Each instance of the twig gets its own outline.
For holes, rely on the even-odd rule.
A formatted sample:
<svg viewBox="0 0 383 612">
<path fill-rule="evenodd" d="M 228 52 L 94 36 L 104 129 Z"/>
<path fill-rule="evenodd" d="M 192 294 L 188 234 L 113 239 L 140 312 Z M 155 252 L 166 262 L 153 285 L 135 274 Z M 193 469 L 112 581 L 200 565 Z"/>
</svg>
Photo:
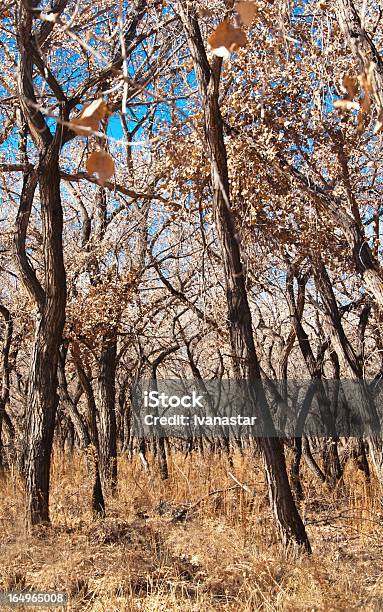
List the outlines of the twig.
<svg viewBox="0 0 383 612">
<path fill-rule="evenodd" d="M 255 496 L 255 492 L 250 489 L 246 484 L 242 483 L 230 472 L 228 472 L 229 477 L 241 488 L 245 491 L 253 496 Z"/>
</svg>

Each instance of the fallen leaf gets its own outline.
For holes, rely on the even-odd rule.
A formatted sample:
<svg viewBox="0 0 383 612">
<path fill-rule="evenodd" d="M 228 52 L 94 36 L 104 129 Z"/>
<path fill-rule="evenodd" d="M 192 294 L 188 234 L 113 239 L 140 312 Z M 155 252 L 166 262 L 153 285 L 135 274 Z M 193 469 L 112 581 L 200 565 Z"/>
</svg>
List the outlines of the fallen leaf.
<svg viewBox="0 0 383 612">
<path fill-rule="evenodd" d="M 99 151 L 95 151 L 90 154 L 86 161 L 86 168 L 89 173 L 92 174 L 96 173 L 101 181 L 106 181 L 114 175 L 115 169 L 115 164 L 113 159 L 104 149 Z"/>
<path fill-rule="evenodd" d="M 244 1 L 240 1 L 235 4 L 235 8 L 239 14 L 242 24 L 246 26 L 250 26 L 255 18 L 256 12 L 256 7 L 254 2 Z"/>
<path fill-rule="evenodd" d="M 229 20 L 225 19 L 208 38 L 209 47 L 216 56 L 228 58 L 231 52 L 235 52 L 241 47 L 246 46 L 247 42 L 246 34 L 243 30 L 232 25 Z"/>
<path fill-rule="evenodd" d="M 104 119 L 108 111 L 107 105 L 101 97 L 85 106 L 84 106 L 80 114 L 69 123 L 71 128 L 77 135 L 89 135 L 90 133 L 98 131 L 100 121 Z"/>
</svg>

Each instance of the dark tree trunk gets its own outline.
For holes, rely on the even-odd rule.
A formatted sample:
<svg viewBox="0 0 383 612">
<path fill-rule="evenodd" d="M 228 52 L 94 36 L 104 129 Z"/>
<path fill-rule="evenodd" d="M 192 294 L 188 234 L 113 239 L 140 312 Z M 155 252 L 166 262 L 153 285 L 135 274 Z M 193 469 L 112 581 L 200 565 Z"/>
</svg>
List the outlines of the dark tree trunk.
<svg viewBox="0 0 383 612">
<path fill-rule="evenodd" d="M 65 369 L 66 349 L 61 348 L 60 352 L 58 370 L 58 384 L 59 382 L 58 391 L 61 404 L 67 415 L 73 425 L 80 447 L 85 449 L 90 443 L 90 436 L 87 428 L 83 421 L 76 404 L 70 396 L 68 390 Z"/>
<path fill-rule="evenodd" d="M 193 60 L 200 93 L 203 104 L 205 127 L 205 138 L 211 161 L 211 181 L 213 192 L 214 217 L 221 245 L 221 252 L 225 275 L 229 328 L 235 372 L 238 377 L 249 381 L 249 398 L 263 426 L 270 432 L 273 427 L 262 384 L 260 384 L 261 375 L 254 343 L 251 316 L 245 284 L 239 242 L 231 211 L 226 149 L 224 144 L 223 125 L 219 104 L 219 86 L 222 61 L 215 57 L 212 68 L 208 62 L 195 11 L 191 7 L 186 9 L 180 1 L 178 8 Z M 297 543 L 310 551 L 310 546 L 303 523 L 295 505 L 287 475 L 285 458 L 281 441 L 276 437 L 263 437 L 260 441 L 266 472 L 270 502 L 280 536 L 284 544 Z"/>
<path fill-rule="evenodd" d="M 2 346 L 0 354 L 0 375 L 1 379 L 0 394 L 0 475 L 3 470 L 3 453 L 2 430 L 3 421 L 5 417 L 5 412 L 9 397 L 10 375 L 9 355 L 12 341 L 13 331 L 13 324 L 11 315 L 8 309 L 4 306 L 0 304 L 0 313 L 4 320 L 4 332 L 2 342 Z"/>
<path fill-rule="evenodd" d="M 60 190 L 59 156 L 63 140 L 63 126 L 57 123 L 54 137 L 38 107 L 34 89 L 34 63 L 38 54 L 33 40 L 39 40 L 41 46 L 53 27 L 49 24 L 44 30 L 32 29 L 33 22 L 32 11 L 38 4 L 37 0 L 32 0 L 28 3 L 19 3 L 18 20 L 18 74 L 17 83 L 19 102 L 21 110 L 19 121 L 20 136 L 19 152 L 22 163 L 27 163 L 27 132 L 31 137 L 38 153 L 38 162 L 36 168 L 25 170 L 19 209 L 16 221 L 15 240 L 15 253 L 21 280 L 36 304 L 37 311 L 35 337 L 31 359 L 25 422 L 25 470 L 28 516 L 32 524 L 49 521 L 49 482 L 52 446 L 58 400 L 57 389 L 57 375 L 58 353 L 65 321 L 66 283 L 62 244 L 63 218 Z M 28 260 L 26 245 L 27 230 L 34 194 L 38 183 L 39 189 L 43 245 L 43 286 Z M 58 15 L 65 8 L 67 0 L 59 0 L 55 5 Z M 69 118 L 67 109 L 63 103 L 60 107 L 63 119 Z M 60 90 L 59 95 L 61 103 L 66 99 Z"/>
<path fill-rule="evenodd" d="M 64 451 L 66 447 L 70 453 L 72 454 L 74 450 L 75 446 L 75 432 L 73 423 L 70 418 L 67 418 L 67 424 L 66 441 L 65 439 L 66 446 L 64 446 Z"/>
<path fill-rule="evenodd" d="M 300 466 L 302 455 L 302 439 L 299 437 L 294 439 L 293 459 L 290 471 L 292 488 L 294 496 L 297 501 L 302 501 L 304 498 L 303 488 L 302 487 L 300 477 Z"/>
<path fill-rule="evenodd" d="M 169 477 L 169 473 L 165 443 L 165 438 L 159 427 L 159 434 L 153 439 L 158 457 L 158 463 L 161 479 L 166 481 Z M 157 371 L 159 367 L 168 356 L 179 349 L 179 345 L 177 344 L 162 352 L 155 360 L 152 365 L 152 380 L 153 390 L 158 391 L 157 380 Z"/>
<path fill-rule="evenodd" d="M 99 398 L 98 410 L 99 422 L 99 452 L 101 479 L 104 491 L 108 485 L 113 493 L 115 492 L 117 484 L 117 450 L 116 413 L 115 409 L 116 395 L 115 388 L 117 345 L 117 339 L 104 341 L 100 357 L 100 370 L 98 382 Z"/>
<path fill-rule="evenodd" d="M 128 401 L 128 395 L 127 391 L 128 379 L 127 379 L 120 390 L 119 397 L 119 401 L 121 424 L 121 449 L 123 453 L 128 452 L 131 445 L 131 407 Z"/>
<path fill-rule="evenodd" d="M 322 483 L 326 483 L 326 477 L 316 462 L 312 454 L 309 441 L 306 436 L 302 436 L 302 453 L 305 461 L 307 465 L 312 472 Z"/>
<path fill-rule="evenodd" d="M 325 430 L 328 435 L 329 445 L 326 440 L 327 449 L 324 458 L 324 465 L 326 478 L 329 483 L 334 485 L 338 479 L 342 476 L 342 472 L 338 454 L 336 428 L 335 423 L 331 409 L 331 403 L 327 396 L 322 380 L 322 355 L 328 347 L 326 342 L 316 358 L 311 347 L 309 338 L 302 324 L 300 315 L 297 306 L 294 293 L 294 278 L 296 278 L 298 285 L 298 301 L 304 301 L 305 287 L 308 280 L 298 275 L 291 265 L 289 266 L 287 276 L 287 296 L 294 329 L 300 348 L 303 357 L 313 383 L 311 389 L 315 389 L 315 393 L 318 399 L 321 412 L 321 417 L 325 426 Z M 307 409 L 309 409 L 312 399 L 310 399 Z M 303 431 L 303 423 L 301 427 L 301 434 Z"/>
<path fill-rule="evenodd" d="M 28 509 L 32 524 L 49 521 L 49 477 L 52 446 L 58 400 L 57 389 L 57 371 L 59 347 L 61 343 L 65 317 L 66 285 L 62 242 L 63 216 L 60 193 L 60 183 L 57 146 L 50 146 L 39 165 L 39 179 L 43 237 L 45 281 L 45 296 L 38 315 L 35 337 L 30 370 L 28 400 L 26 414 L 26 444 L 25 469 Z"/>
<path fill-rule="evenodd" d="M 99 443 L 96 414 L 97 414 L 96 404 L 92 385 L 81 364 L 76 344 L 72 343 L 72 355 L 77 371 L 80 383 L 83 389 L 87 401 L 88 411 L 88 428 L 91 444 L 88 448 L 88 462 L 90 475 L 93 479 L 92 509 L 95 514 L 101 516 L 105 516 L 105 503 L 100 475 L 99 456 Z"/>
<path fill-rule="evenodd" d="M 344 360 L 344 364 L 350 378 L 354 382 L 351 401 L 358 403 L 358 410 L 363 417 L 363 421 L 368 431 L 368 438 L 371 455 L 378 479 L 383 487 L 383 446 L 380 431 L 380 421 L 373 395 L 368 389 L 364 377 L 363 365 L 361 355 L 358 355 L 349 341 L 345 333 L 329 276 L 323 262 L 319 261 L 315 269 L 316 283 L 322 297 L 324 307 L 329 320 L 333 336 L 333 340 Z M 346 391 L 347 398 L 347 386 Z"/>
</svg>

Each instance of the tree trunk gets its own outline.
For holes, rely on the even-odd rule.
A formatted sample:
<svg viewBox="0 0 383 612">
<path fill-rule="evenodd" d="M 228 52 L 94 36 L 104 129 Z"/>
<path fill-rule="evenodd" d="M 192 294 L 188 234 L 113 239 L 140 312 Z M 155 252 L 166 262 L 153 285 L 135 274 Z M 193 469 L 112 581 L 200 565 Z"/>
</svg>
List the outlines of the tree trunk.
<svg viewBox="0 0 383 612">
<path fill-rule="evenodd" d="M 368 390 L 364 377 L 363 365 L 359 356 L 354 350 L 345 333 L 329 276 L 324 263 L 319 260 L 315 270 L 316 283 L 320 293 L 333 337 L 333 341 L 344 361 L 344 365 L 350 379 L 354 382 L 352 389 L 353 402 L 357 402 L 360 413 L 363 417 L 364 424 L 368 430 L 368 440 L 372 458 L 378 479 L 383 487 L 383 446 L 380 434 L 380 421 L 372 393 Z M 347 398 L 347 387 L 345 387 L 346 394 Z"/>
<path fill-rule="evenodd" d="M 6 407 L 9 397 L 10 374 L 9 355 L 13 333 L 13 324 L 11 315 L 8 309 L 4 306 L 0 304 L 0 313 L 4 319 L 4 336 L 0 356 L 0 374 L 1 378 L 0 397 L 0 475 L 3 470 L 3 454 L 2 431 L 3 420 L 4 420 Z"/>
<path fill-rule="evenodd" d="M 234 367 L 237 376 L 248 381 L 249 399 L 262 425 L 270 432 L 273 428 L 271 417 L 262 385 L 260 381 L 261 375 L 254 343 L 251 315 L 246 290 L 239 243 L 231 211 L 227 160 L 223 132 L 223 124 L 219 104 L 219 86 L 222 61 L 216 57 L 211 68 L 207 59 L 195 11 L 191 8 L 186 8 L 180 1 L 178 8 L 192 56 L 200 93 L 203 104 L 205 127 L 205 137 L 211 161 L 211 181 L 213 192 L 214 217 L 221 245 L 221 252 L 225 275 L 229 328 Z M 303 523 L 295 505 L 287 475 L 285 458 L 281 441 L 275 437 L 263 437 L 260 441 L 266 472 L 270 502 L 280 536 L 284 544 L 297 543 L 310 551 L 310 546 Z"/>
<path fill-rule="evenodd" d="M 337 437 L 335 423 L 331 409 L 331 403 L 327 396 L 322 380 L 322 369 L 321 356 L 325 351 L 327 347 L 326 342 L 316 358 L 311 347 L 309 338 L 302 324 L 300 315 L 298 311 L 294 293 L 294 278 L 296 278 L 298 285 L 298 301 L 304 301 L 305 288 L 307 279 L 298 275 L 291 265 L 288 268 L 286 287 L 287 287 L 287 298 L 294 328 L 301 352 L 312 380 L 312 385 L 308 392 L 307 399 L 303 402 L 304 410 L 299 420 L 302 421 L 300 428 L 300 436 L 303 433 L 304 423 L 312 401 L 311 392 L 314 388 L 320 406 L 321 416 L 329 442 L 326 448 L 326 453 L 324 456 L 324 467 L 327 481 L 334 485 L 338 479 L 342 476 L 342 472 L 337 447 Z"/>
<path fill-rule="evenodd" d="M 296 501 L 302 501 L 304 498 L 303 488 L 302 487 L 300 477 L 300 466 L 302 455 L 302 439 L 299 437 L 294 439 L 293 460 L 290 471 L 292 488 Z"/>
<path fill-rule="evenodd" d="M 36 168 L 25 170 L 14 240 L 16 258 L 21 280 L 37 307 L 35 338 L 31 358 L 25 425 L 25 472 L 27 495 L 28 518 L 32 524 L 49 521 L 49 482 L 51 455 L 58 399 L 57 390 L 57 375 L 58 353 L 65 321 L 66 283 L 62 244 L 63 218 L 60 190 L 59 156 L 63 140 L 63 125 L 57 124 L 54 137 L 38 107 L 34 87 L 34 53 L 33 40 L 38 40 L 41 33 L 36 28 L 32 31 L 33 21 L 32 12 L 38 5 L 38 0 L 32 0 L 28 3 L 20 3 L 17 22 L 18 64 L 17 86 L 20 109 L 20 130 L 19 153 L 22 162 L 27 164 L 27 133 L 29 133 L 38 153 L 38 162 Z M 43 248 L 43 284 L 41 284 L 28 260 L 26 245 L 26 235 L 34 194 L 38 182 L 39 187 Z M 60 110 L 62 118 L 68 118 L 67 110 L 62 103 Z M 67 5 L 64 0 L 57 7 L 58 14 Z M 49 36 L 50 28 L 45 30 L 45 36 Z M 41 34 L 40 44 L 45 40 Z"/>
<path fill-rule="evenodd" d="M 72 343 L 72 355 L 76 368 L 80 382 L 87 400 L 88 412 L 88 428 L 91 444 L 87 449 L 89 472 L 93 481 L 92 504 L 92 509 L 95 514 L 101 516 L 105 516 L 105 503 L 100 476 L 99 455 L 99 445 L 97 424 L 96 417 L 96 404 L 91 383 L 82 366 L 76 344 Z"/>
<path fill-rule="evenodd" d="M 371 75 L 372 83 L 372 91 L 375 101 L 378 113 L 383 109 L 383 61 L 369 33 L 364 29 L 359 15 L 357 11 L 353 0 L 336 0 L 334 4 L 339 25 L 357 63 L 360 74 L 366 73 Z"/>
<path fill-rule="evenodd" d="M 45 296 L 44 302 L 38 314 L 30 371 L 28 400 L 26 414 L 26 444 L 25 469 L 28 511 L 32 524 L 49 521 L 49 477 L 52 446 L 58 400 L 57 389 L 57 371 L 59 347 L 61 343 L 65 317 L 66 285 L 62 243 L 63 215 L 61 204 L 58 152 L 56 147 L 51 146 L 41 160 L 39 167 L 39 178 L 44 252 Z"/>
<path fill-rule="evenodd" d="M 312 454 L 310 446 L 309 441 L 305 435 L 303 435 L 302 440 L 302 453 L 305 461 L 307 465 L 312 472 L 322 483 L 326 483 L 326 477 L 320 468 L 317 464 Z"/>
<path fill-rule="evenodd" d="M 104 491 L 108 485 L 112 492 L 115 492 L 117 484 L 117 440 L 115 403 L 116 399 L 115 387 L 117 346 L 117 340 L 104 340 L 100 358 L 100 372 L 98 381 L 99 399 L 98 411 L 99 421 L 99 445 L 100 473 Z"/>
<path fill-rule="evenodd" d="M 85 425 L 75 403 L 70 396 L 68 391 L 65 370 L 65 366 L 66 350 L 62 349 L 60 351 L 58 370 L 58 382 L 59 384 L 58 391 L 61 403 L 68 417 L 73 425 L 81 449 L 82 448 L 86 448 L 90 443 L 90 436 L 86 426 Z"/>
</svg>

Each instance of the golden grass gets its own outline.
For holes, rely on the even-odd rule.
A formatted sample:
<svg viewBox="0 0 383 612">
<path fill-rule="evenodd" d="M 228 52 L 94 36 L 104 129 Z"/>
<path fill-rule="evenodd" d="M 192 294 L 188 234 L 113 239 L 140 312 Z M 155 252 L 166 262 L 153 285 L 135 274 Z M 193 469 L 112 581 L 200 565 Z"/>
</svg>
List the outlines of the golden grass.
<svg viewBox="0 0 383 612">
<path fill-rule="evenodd" d="M 246 482 L 255 493 L 254 497 L 242 489 L 234 489 L 225 457 L 177 456 L 170 457 L 170 480 L 163 484 L 154 469 L 151 476 L 145 475 L 137 459 L 131 463 L 124 457 L 119 462 L 119 492 L 114 498 L 107 497 L 107 519 L 94 521 L 89 510 L 91 489 L 84 458 L 80 455 L 65 456 L 56 451 L 52 467 L 51 526 L 35 528 L 31 534 L 26 531 L 23 489 L 19 477 L 12 473 L 1 483 L 0 516 L 0 590 L 63 590 L 71 596 L 67 610 L 118 611 L 196 611 L 225 610 L 234 612 L 267 611 L 377 611 L 383 609 L 383 531 L 382 508 L 376 482 L 368 488 L 352 463 L 347 467 L 344 481 L 334 492 L 314 481 L 313 476 L 305 471 L 303 480 L 306 498 L 301 507 L 313 548 L 313 556 L 297 558 L 285 556 L 278 545 L 271 517 L 260 463 L 248 456 L 235 455 L 233 472 L 241 482 Z M 202 499 L 183 521 L 172 520 L 179 510 Z M 209 493 L 218 489 L 225 490 L 208 497 Z"/>
</svg>

